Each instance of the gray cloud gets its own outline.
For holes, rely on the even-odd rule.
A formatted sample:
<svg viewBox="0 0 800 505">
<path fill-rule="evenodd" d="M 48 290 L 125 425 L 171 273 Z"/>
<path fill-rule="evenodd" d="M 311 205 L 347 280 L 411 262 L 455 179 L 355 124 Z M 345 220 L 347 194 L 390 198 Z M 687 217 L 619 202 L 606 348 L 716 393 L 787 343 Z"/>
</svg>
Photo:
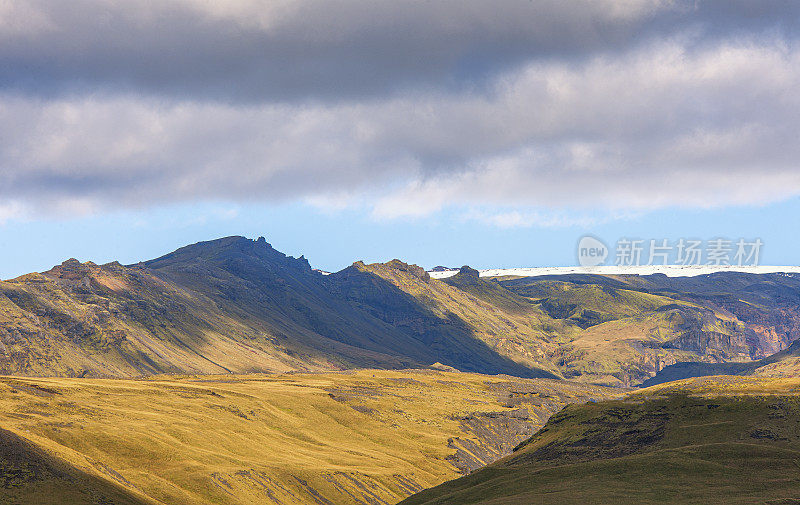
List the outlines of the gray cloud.
<svg viewBox="0 0 800 505">
<path fill-rule="evenodd" d="M 30 0 L 9 2 L 0 15 L 0 87 L 50 96 L 54 93 L 114 90 L 247 102 L 316 99 L 358 99 L 400 92 L 408 88 L 460 89 L 480 85 L 500 72 L 534 59 L 580 59 L 679 33 L 694 33 L 696 43 L 742 32 L 766 34 L 776 31 L 793 36 L 800 21 L 800 4 L 787 1 L 757 2 L 724 0 L 698 3 L 658 0 L 614 1 L 505 0 L 501 5 L 481 0 L 435 1 L 375 1 L 331 0 L 210 2 L 202 0 L 130 0 L 124 1 L 76 0 L 69 2 Z"/>
<path fill-rule="evenodd" d="M 106 2 L 79 0 L 68 3 L 37 1 L 0 3 L 0 172 L 0 219 L 25 211 L 83 212 L 118 206 L 131 207 L 197 199 L 240 200 L 306 199 L 319 205 L 368 205 L 376 217 L 424 215 L 450 205 L 640 209 L 677 205 L 702 206 L 763 203 L 800 194 L 800 146 L 795 140 L 800 121 L 800 49 L 796 46 L 800 4 L 793 2 L 507 2 L 502 9 L 488 2 L 279 2 L 188 0 Z M 515 226 L 542 219 L 536 212 L 515 211 L 493 214 L 480 210 L 480 220 Z"/>
</svg>

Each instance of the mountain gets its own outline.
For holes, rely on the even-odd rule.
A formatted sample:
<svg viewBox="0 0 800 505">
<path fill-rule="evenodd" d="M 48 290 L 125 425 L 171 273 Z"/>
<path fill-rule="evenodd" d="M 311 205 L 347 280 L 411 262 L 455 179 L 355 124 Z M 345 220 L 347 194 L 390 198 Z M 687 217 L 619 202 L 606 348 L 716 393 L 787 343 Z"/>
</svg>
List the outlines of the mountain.
<svg viewBox="0 0 800 505">
<path fill-rule="evenodd" d="M 446 279 L 434 279 L 420 267 L 397 260 L 372 264 L 359 262 L 331 275 L 315 271 L 303 257 L 293 258 L 274 249 L 264 238 L 229 237 L 186 246 L 162 257 L 131 265 L 82 263 L 72 258 L 48 271 L 0 282 L 0 373 L 33 376 L 137 377 L 163 373 L 201 374 L 339 370 L 359 368 L 397 369 L 436 366 L 480 373 L 559 378 L 612 385 L 636 385 L 678 362 L 709 363 L 751 363 L 788 347 L 800 332 L 800 282 L 793 275 L 725 273 L 697 277 L 573 275 L 491 279 L 466 266 Z"/>
<path fill-rule="evenodd" d="M 315 304 L 317 291 L 296 293 L 292 290 L 313 285 L 314 274 L 302 261 L 284 257 L 265 244 L 241 239 L 224 239 L 185 248 L 148 264 L 125 266 L 114 263 L 102 266 L 70 260 L 42 274 L 32 274 L 0 283 L 0 371 L 5 374 L 79 376 L 136 376 L 157 373 L 214 373 L 381 366 L 407 366 L 416 362 L 379 352 L 354 347 L 314 332 L 309 326 L 295 322 L 300 317 L 292 307 L 293 297 L 305 295 Z M 243 279 L 235 273 L 250 264 L 250 276 L 261 270 L 253 279 Z M 241 250 L 260 251 L 266 258 L 248 257 Z M 332 325 L 344 326 L 334 316 Z"/>
<path fill-rule="evenodd" d="M 549 419 L 542 429 L 515 449 L 513 454 L 469 475 L 422 492 L 402 501 L 401 505 L 542 504 L 626 503 L 721 504 L 796 504 L 799 485 L 795 475 L 800 451 L 800 379 L 716 377 L 677 382 L 638 391 L 620 399 L 569 405 Z"/>
<path fill-rule="evenodd" d="M 187 246 L 160 258 L 134 265 L 80 263 L 72 258 L 49 271 L 0 282 L 0 373 L 22 375 L 92 376 L 130 377 L 158 373 L 231 373 L 362 368 L 403 368 L 425 366 L 438 362 L 465 371 L 511 374 L 526 377 L 555 375 L 537 367 L 534 359 L 516 361 L 490 348 L 450 306 L 467 306 L 475 321 L 490 309 L 486 304 L 439 281 L 432 281 L 422 269 L 395 262 L 382 266 L 357 264 L 336 274 L 324 275 L 312 270 L 305 258 L 291 258 L 273 249 L 263 238 L 255 241 L 240 237 L 231 237 Z M 398 287 L 402 279 L 405 288 L 412 285 L 428 290 L 432 298 L 420 299 Z M 511 329 L 501 318 L 491 317 L 481 325 Z M 437 296 L 454 302 L 433 306 Z"/>
<path fill-rule="evenodd" d="M 275 375 L 161 376 L 150 380 L 66 378 L 0 378 L 0 502 L 21 505 L 222 505 L 278 504 L 341 505 L 389 504 L 503 457 L 543 425 L 548 417 L 568 403 L 616 395 L 614 389 L 547 379 L 524 379 L 451 372 L 362 370 L 349 372 Z"/>
</svg>

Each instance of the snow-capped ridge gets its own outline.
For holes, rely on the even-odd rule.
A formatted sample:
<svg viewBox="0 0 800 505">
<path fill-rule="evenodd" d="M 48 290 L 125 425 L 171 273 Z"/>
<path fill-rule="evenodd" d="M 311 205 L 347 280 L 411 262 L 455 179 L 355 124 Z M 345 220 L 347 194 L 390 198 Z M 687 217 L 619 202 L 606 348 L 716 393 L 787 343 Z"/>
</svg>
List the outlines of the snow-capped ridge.
<svg viewBox="0 0 800 505">
<path fill-rule="evenodd" d="M 757 274 L 779 273 L 794 274 L 800 273 L 800 266 L 746 266 L 724 265 L 659 265 L 625 266 L 610 265 L 608 266 L 585 267 L 577 266 L 488 269 L 479 270 L 481 277 L 520 276 L 520 277 L 554 275 L 581 274 L 612 275 L 642 275 L 663 274 L 669 277 L 687 277 L 711 274 L 718 272 L 739 272 Z M 430 277 L 439 279 L 450 277 L 457 273 L 459 269 L 443 271 L 429 271 Z"/>
</svg>

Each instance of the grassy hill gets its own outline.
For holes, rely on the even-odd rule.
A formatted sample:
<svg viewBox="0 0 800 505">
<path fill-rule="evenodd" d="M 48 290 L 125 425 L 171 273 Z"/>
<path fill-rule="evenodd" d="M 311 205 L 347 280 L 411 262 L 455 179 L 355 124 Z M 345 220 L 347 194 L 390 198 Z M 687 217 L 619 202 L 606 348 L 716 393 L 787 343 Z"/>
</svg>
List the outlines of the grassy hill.
<svg viewBox="0 0 800 505">
<path fill-rule="evenodd" d="M 438 371 L 386 371 L 366 370 L 340 373 L 275 375 L 154 377 L 147 380 L 0 377 L 0 502 L 22 505 L 119 504 L 388 504 L 498 459 L 544 424 L 548 417 L 568 403 L 617 394 L 617 390 L 546 379 L 524 379 Z"/>
<path fill-rule="evenodd" d="M 800 490 L 800 379 L 726 377 L 722 376 L 676 382 L 637 391 L 621 399 L 568 406 L 550 419 L 542 430 L 518 447 L 512 455 L 469 475 L 422 492 L 403 501 L 403 505 L 491 504 L 495 505 L 617 503 L 654 504 L 658 503 L 783 504 L 796 503 Z"/>
</svg>

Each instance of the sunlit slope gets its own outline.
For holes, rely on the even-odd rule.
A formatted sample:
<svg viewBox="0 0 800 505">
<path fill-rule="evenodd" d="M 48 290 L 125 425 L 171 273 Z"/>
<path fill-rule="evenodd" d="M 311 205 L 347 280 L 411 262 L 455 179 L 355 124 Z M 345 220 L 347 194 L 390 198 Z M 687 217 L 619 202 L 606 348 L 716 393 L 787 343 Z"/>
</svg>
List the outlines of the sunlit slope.
<svg viewBox="0 0 800 505">
<path fill-rule="evenodd" d="M 17 437 L 69 470 L 68 476 L 84 475 L 98 480 L 93 495 L 105 495 L 115 486 L 132 500 L 168 504 L 228 504 L 289 503 L 329 504 L 390 503 L 500 458 L 541 426 L 551 413 L 571 402 L 616 394 L 616 390 L 545 379 L 532 380 L 435 371 L 361 371 L 345 373 L 269 376 L 160 377 L 148 380 L 0 378 L 0 428 Z M 45 479 L 34 473 L 19 472 L 24 461 L 0 460 L 3 477 L 22 475 L 12 487 L 0 487 L 0 501 L 24 504 L 48 503 L 41 496 L 59 497 L 72 478 Z M 92 503 L 85 495 L 63 494 L 63 503 Z"/>
<path fill-rule="evenodd" d="M 569 406 L 551 418 L 545 427 L 508 457 L 472 474 L 418 494 L 401 503 L 405 505 L 440 504 L 503 504 L 668 503 L 773 504 L 796 503 L 800 488 L 800 379 L 761 379 L 720 376 L 666 384 L 632 393 L 623 399 Z"/>
<path fill-rule="evenodd" d="M 276 342 L 258 321 L 243 321 L 224 313 L 213 301 L 157 278 L 149 272 L 112 265 L 82 264 L 70 261 L 45 274 L 31 274 L 22 278 L 0 283 L 0 371 L 10 374 L 78 376 L 84 375 L 133 376 L 169 372 L 215 373 L 293 369 L 305 365 L 309 367 L 331 365 L 337 356 L 321 356 L 302 344 L 302 333 L 291 343 Z"/>
</svg>

